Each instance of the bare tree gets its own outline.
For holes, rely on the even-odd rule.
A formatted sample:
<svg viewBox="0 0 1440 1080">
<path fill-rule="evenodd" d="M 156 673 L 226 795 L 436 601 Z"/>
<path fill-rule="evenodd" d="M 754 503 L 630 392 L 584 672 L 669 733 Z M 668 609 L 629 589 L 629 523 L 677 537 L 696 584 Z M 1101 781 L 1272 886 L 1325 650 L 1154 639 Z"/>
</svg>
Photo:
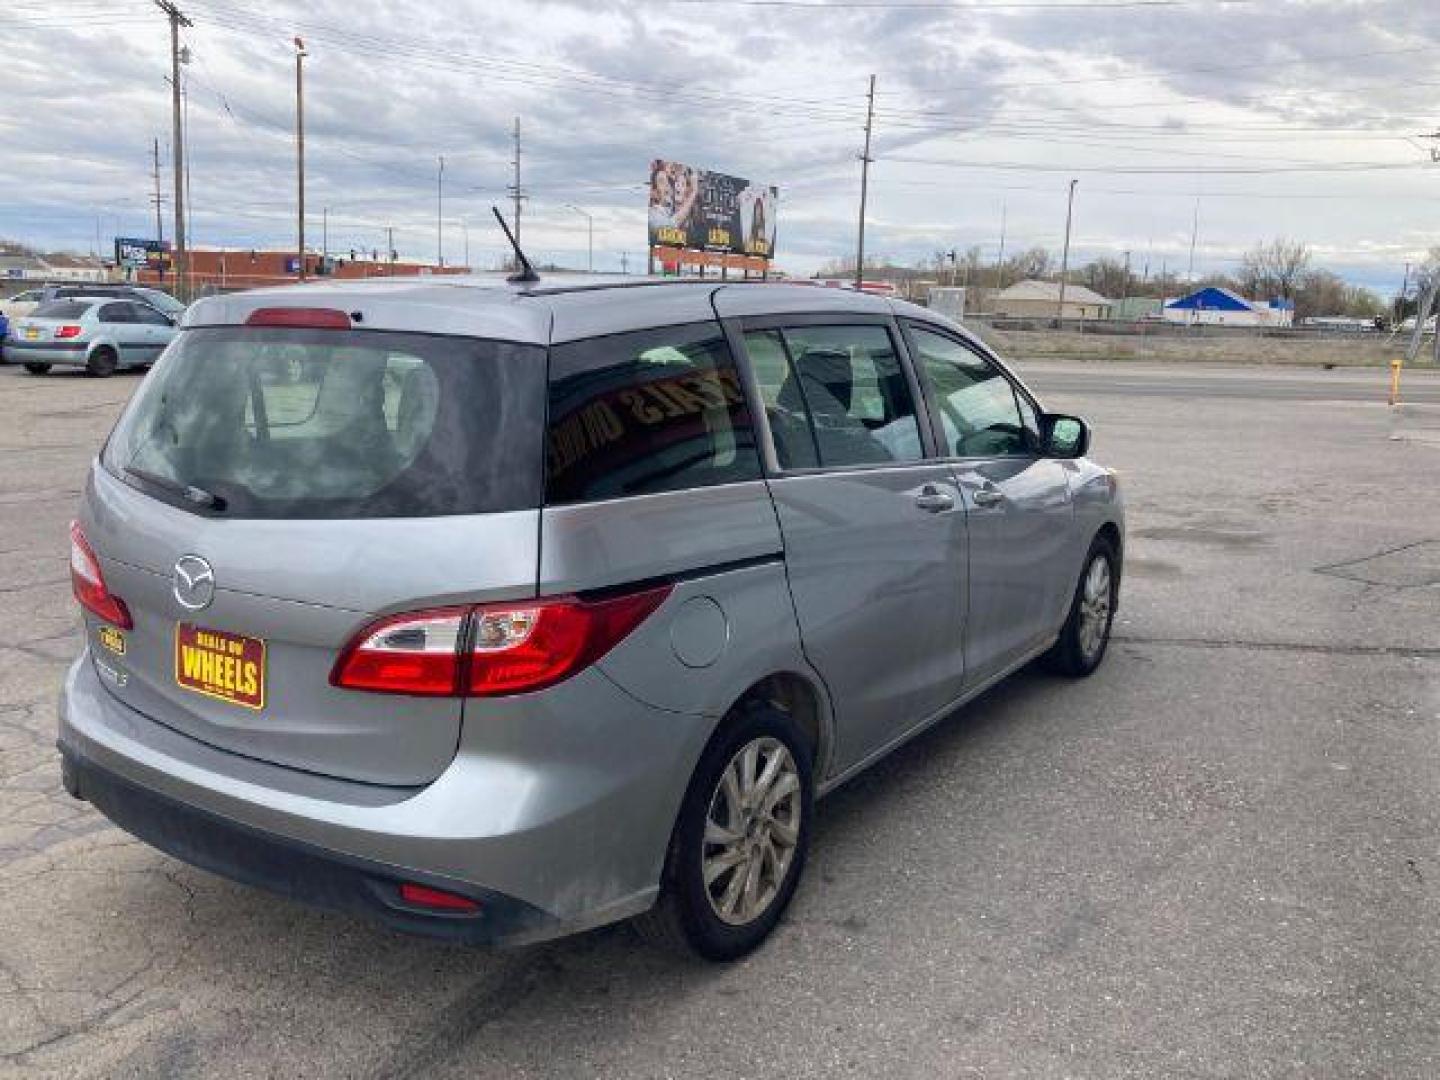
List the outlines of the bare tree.
<svg viewBox="0 0 1440 1080">
<path fill-rule="evenodd" d="M 1259 243 L 1243 257 L 1239 273 L 1239 283 L 1246 294 L 1255 299 L 1267 299 L 1277 297 L 1293 301 L 1302 278 L 1310 268 L 1312 257 L 1309 248 L 1301 242 L 1278 238 L 1268 243 Z"/>
</svg>

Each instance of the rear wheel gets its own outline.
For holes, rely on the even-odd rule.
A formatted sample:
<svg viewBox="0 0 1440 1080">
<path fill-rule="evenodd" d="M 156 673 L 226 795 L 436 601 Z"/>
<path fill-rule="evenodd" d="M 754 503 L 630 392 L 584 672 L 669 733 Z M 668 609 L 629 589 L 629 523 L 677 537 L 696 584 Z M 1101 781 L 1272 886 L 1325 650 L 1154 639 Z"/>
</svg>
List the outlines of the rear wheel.
<svg viewBox="0 0 1440 1080">
<path fill-rule="evenodd" d="M 114 373 L 118 365 L 118 357 L 114 349 L 107 346 L 102 346 L 92 351 L 87 361 L 86 368 L 90 375 L 97 377 L 108 377 Z"/>
<path fill-rule="evenodd" d="M 1085 677 L 1093 673 L 1103 659 L 1110 635 L 1118 592 L 1118 562 L 1114 544 L 1104 536 L 1097 536 L 1090 548 L 1072 602 L 1071 610 L 1058 640 L 1045 657 L 1046 664 L 1057 672 L 1074 677 Z"/>
<path fill-rule="evenodd" d="M 51 370 L 52 364 L 43 362 L 26 362 L 24 365 L 25 370 L 32 375 L 45 375 Z"/>
<path fill-rule="evenodd" d="M 813 800 L 812 764 L 807 742 L 786 713 L 768 704 L 749 706 L 709 744 L 694 774 L 676 824 L 657 906 L 634 922 L 642 937 L 653 943 L 694 952 L 710 960 L 731 960 L 752 951 L 768 936 L 792 898 L 805 862 Z"/>
</svg>

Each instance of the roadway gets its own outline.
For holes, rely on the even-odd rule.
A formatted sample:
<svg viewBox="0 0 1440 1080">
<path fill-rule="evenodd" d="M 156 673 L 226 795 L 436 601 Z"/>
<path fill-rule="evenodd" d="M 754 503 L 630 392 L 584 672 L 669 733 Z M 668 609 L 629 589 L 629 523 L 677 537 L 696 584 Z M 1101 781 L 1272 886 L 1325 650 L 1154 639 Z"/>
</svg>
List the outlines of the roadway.
<svg viewBox="0 0 1440 1080">
<path fill-rule="evenodd" d="M 1386 402 L 1389 388 L 1389 368 L 1300 368 L 1204 365 L 1019 360 L 1019 368 L 1037 391 L 1080 394 L 1119 395 L 1189 399 L 1208 398 L 1240 398 L 1253 400 Z M 1402 373 L 1401 401 L 1420 404 L 1440 404 L 1440 373 L 1433 369 L 1407 370 Z"/>
</svg>

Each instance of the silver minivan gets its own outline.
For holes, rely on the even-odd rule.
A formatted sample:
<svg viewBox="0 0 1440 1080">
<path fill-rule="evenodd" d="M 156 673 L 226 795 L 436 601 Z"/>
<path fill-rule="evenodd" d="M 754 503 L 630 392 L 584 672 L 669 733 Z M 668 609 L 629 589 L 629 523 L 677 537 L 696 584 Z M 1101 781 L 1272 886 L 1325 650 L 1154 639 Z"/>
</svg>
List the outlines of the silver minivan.
<svg viewBox="0 0 1440 1080">
<path fill-rule="evenodd" d="M 158 849 L 215 872 L 323 906 L 368 913 L 399 929 L 492 944 L 527 942 L 635 916 L 644 935 L 722 960 L 752 950 L 780 919 L 803 870 L 815 800 L 1032 659 L 1072 676 L 1089 675 L 1104 656 L 1121 575 L 1124 518 L 1115 474 L 1089 461 L 1086 423 L 1049 412 L 982 343 L 948 319 L 899 301 L 807 285 L 678 281 L 391 279 L 252 292 L 202 300 L 127 408 L 93 466 L 71 538 L 71 573 L 87 636 L 60 698 L 59 741 L 67 789 Z"/>
</svg>

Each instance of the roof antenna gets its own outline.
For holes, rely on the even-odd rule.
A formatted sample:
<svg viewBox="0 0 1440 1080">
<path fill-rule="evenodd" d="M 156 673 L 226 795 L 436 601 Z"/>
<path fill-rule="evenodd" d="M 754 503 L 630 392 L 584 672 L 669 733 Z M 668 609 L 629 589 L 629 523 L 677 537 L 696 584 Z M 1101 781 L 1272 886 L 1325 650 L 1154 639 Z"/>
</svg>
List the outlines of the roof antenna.
<svg viewBox="0 0 1440 1080">
<path fill-rule="evenodd" d="M 511 246 L 521 269 L 517 272 L 507 277 L 507 281 L 514 283 L 533 283 L 541 280 L 519 245 L 497 207 L 492 206 L 492 211 Z"/>
</svg>

